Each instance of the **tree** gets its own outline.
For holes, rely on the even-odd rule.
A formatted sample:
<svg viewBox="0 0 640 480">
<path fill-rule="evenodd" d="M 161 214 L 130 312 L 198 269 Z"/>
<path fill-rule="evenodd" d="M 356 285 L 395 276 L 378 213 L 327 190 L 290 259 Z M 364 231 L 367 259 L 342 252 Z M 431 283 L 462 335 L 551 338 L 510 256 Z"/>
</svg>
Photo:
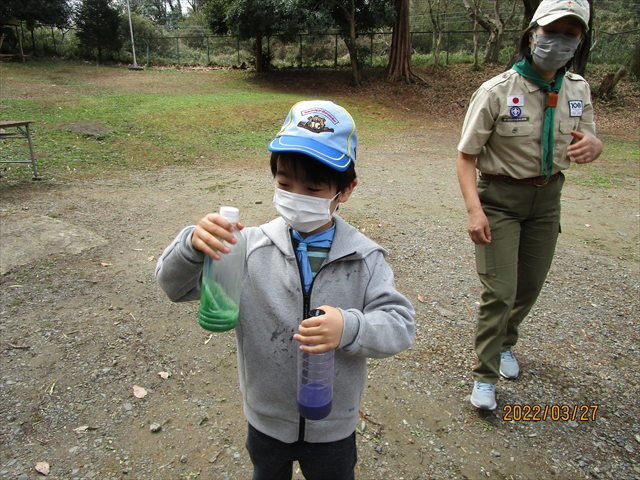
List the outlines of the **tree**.
<svg viewBox="0 0 640 480">
<path fill-rule="evenodd" d="M 359 85 L 362 80 L 362 71 L 363 63 L 357 41 L 358 32 L 369 31 L 383 27 L 388 27 L 393 24 L 395 16 L 395 0 L 325 0 L 332 8 L 332 15 L 348 50 L 352 69 L 352 85 Z"/>
<path fill-rule="evenodd" d="M 636 79 L 640 79 L 640 37 L 636 37 L 635 45 L 634 47 L 632 56 L 630 62 L 630 69 L 629 67 L 630 72 Z"/>
<path fill-rule="evenodd" d="M 67 0 L 3 0 L 0 3 L 0 19 L 10 19 L 14 17 L 26 23 L 27 28 L 31 33 L 33 52 L 36 53 L 34 30 L 38 24 L 54 26 L 61 29 L 68 28 L 72 13 L 72 9 Z"/>
<path fill-rule="evenodd" d="M 203 0 L 202 10 L 203 14 L 210 28 L 213 33 L 223 35 L 228 33 L 229 29 L 227 23 L 227 11 L 231 4 L 230 0 Z"/>
<path fill-rule="evenodd" d="M 230 0 L 226 12 L 226 24 L 231 32 L 243 39 L 255 39 L 255 49 L 256 71 L 261 73 L 264 69 L 263 50 L 262 43 L 263 37 L 287 31 L 290 20 L 285 3 L 279 0 Z"/>
<path fill-rule="evenodd" d="M 181 0 L 129 0 L 131 10 L 137 11 L 157 23 L 170 29 L 177 29 L 179 23 L 183 18 Z M 199 8 L 201 2 L 198 0 L 189 0 L 189 6 L 195 11 L 194 7 Z"/>
<path fill-rule="evenodd" d="M 389 61 L 387 68 L 387 81 L 391 82 L 404 81 L 408 83 L 420 82 L 425 83 L 424 80 L 413 72 L 411 66 L 411 46 L 409 16 L 409 0 L 396 0 L 395 7 L 396 13 L 396 17 L 393 29 Z"/>
<path fill-rule="evenodd" d="M 119 11 L 111 5 L 110 0 L 83 0 L 76 13 L 75 19 L 77 28 L 77 36 L 82 47 L 89 51 L 97 50 L 98 56 L 98 63 L 102 63 L 103 59 L 103 53 L 108 52 L 116 52 L 120 50 L 122 46 L 122 40 L 119 30 L 121 23 Z"/>
<path fill-rule="evenodd" d="M 511 11 L 504 21 L 500 16 L 499 8 L 500 0 L 492 0 L 493 12 L 492 16 L 484 12 L 478 3 L 470 4 L 469 0 L 462 0 L 472 20 L 486 30 L 490 35 L 486 48 L 484 60 L 485 64 L 490 63 L 498 63 L 500 50 L 504 34 L 505 27 L 515 14 L 515 8 L 517 0 L 513 0 Z"/>
<path fill-rule="evenodd" d="M 433 28 L 432 41 L 433 64 L 436 68 L 439 64 L 439 57 L 443 35 L 444 28 L 444 24 L 449 6 L 449 0 L 427 0 L 429 10 L 429 14 Z"/>
<path fill-rule="evenodd" d="M 255 47 L 256 69 L 260 73 L 268 62 L 263 59 L 263 37 L 277 35 L 293 38 L 293 36 L 302 32 L 324 32 L 332 27 L 333 22 L 326 2 L 314 0 L 203 0 L 203 12 L 212 31 L 219 34 L 231 33 L 242 39 L 255 39 Z"/>
<path fill-rule="evenodd" d="M 216 33 L 223 33 L 226 29 L 231 33 L 245 39 L 255 39 L 256 67 L 259 72 L 263 69 L 262 52 L 262 40 L 264 36 L 281 35 L 292 37 L 303 32 L 324 32 L 336 27 L 349 52 L 352 69 L 352 83 L 360 84 L 362 76 L 362 64 L 361 57 L 364 50 L 358 46 L 357 39 L 358 32 L 371 31 L 381 27 L 389 27 L 393 24 L 394 14 L 394 0 L 203 0 L 203 9 L 211 27 Z"/>
</svg>

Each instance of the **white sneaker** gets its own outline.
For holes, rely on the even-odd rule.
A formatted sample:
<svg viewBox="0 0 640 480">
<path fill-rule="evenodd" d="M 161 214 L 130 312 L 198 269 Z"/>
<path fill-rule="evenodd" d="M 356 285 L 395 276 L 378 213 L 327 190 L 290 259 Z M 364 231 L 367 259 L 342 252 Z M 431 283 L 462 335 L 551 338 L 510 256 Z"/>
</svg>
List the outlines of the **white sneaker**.
<svg viewBox="0 0 640 480">
<path fill-rule="evenodd" d="M 474 381 L 474 386 L 470 401 L 474 407 L 485 410 L 495 410 L 497 406 L 495 398 L 495 384 L 485 383 Z"/>
<path fill-rule="evenodd" d="M 516 379 L 519 374 L 519 366 L 518 362 L 516 358 L 511 350 L 506 351 L 501 353 L 501 357 L 499 370 L 501 375 L 507 379 Z"/>
</svg>

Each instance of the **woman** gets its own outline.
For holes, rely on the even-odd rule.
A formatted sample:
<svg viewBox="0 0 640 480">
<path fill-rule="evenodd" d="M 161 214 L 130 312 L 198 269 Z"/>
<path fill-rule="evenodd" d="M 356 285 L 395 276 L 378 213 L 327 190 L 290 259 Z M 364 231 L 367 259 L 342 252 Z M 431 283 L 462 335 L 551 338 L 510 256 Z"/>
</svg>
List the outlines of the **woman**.
<svg viewBox="0 0 640 480">
<path fill-rule="evenodd" d="M 474 386 L 470 401 L 477 408 L 491 410 L 496 409 L 495 386 L 501 375 L 508 379 L 518 378 L 519 366 L 512 350 L 518 339 L 518 328 L 537 300 L 551 265 L 560 228 L 560 198 L 565 176 L 561 172 L 569 167 L 570 162 L 587 163 L 596 159 L 602 151 L 602 143 L 596 136 L 589 84 L 580 76 L 565 71 L 582 58 L 576 50 L 590 47 L 584 41 L 589 19 L 589 4 L 584 0 L 543 0 L 520 39 L 518 49 L 518 62 L 508 71 L 486 82 L 474 93 L 464 122 L 457 160 L 458 178 L 468 213 L 468 232 L 476 248 L 476 268 L 483 286 L 475 340 L 478 361 L 473 371 Z M 476 185 L 476 168 L 481 173 Z"/>
</svg>

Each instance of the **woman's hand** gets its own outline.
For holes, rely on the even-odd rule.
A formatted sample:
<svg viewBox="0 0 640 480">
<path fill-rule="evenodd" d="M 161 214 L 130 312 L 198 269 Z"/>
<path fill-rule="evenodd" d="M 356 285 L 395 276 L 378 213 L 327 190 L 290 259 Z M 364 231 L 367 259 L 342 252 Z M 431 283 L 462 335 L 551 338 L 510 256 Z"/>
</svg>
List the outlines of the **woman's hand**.
<svg viewBox="0 0 640 480">
<path fill-rule="evenodd" d="M 295 334 L 293 339 L 301 343 L 300 350 L 310 353 L 322 353 L 330 350 L 335 349 L 339 346 L 344 328 L 344 320 L 341 311 L 338 309 L 327 305 L 323 305 L 318 308 L 326 313 L 322 315 L 308 318 L 302 321 L 299 327 L 299 334 Z M 315 346 L 307 346 L 312 343 Z"/>
<path fill-rule="evenodd" d="M 485 245 L 491 242 L 491 229 L 487 218 L 482 208 L 478 208 L 469 212 L 468 217 L 468 233 L 472 241 L 477 244 Z"/>
<path fill-rule="evenodd" d="M 603 149 L 603 144 L 599 139 L 591 135 L 576 131 L 571 131 L 570 134 L 577 140 L 568 147 L 567 153 L 571 161 L 579 164 L 590 163 L 599 157 Z"/>
<path fill-rule="evenodd" d="M 457 172 L 461 190 L 464 198 L 468 214 L 468 233 L 472 241 L 477 244 L 487 244 L 491 242 L 491 229 L 487 218 L 482 208 L 477 189 L 476 182 L 476 172 L 475 161 L 477 156 L 459 152 L 457 159 Z"/>
<path fill-rule="evenodd" d="M 223 242 L 234 244 L 238 241 L 233 234 L 234 228 L 233 224 L 217 213 L 209 213 L 199 221 L 192 234 L 192 245 L 198 250 L 203 252 L 214 260 L 218 260 L 221 258 L 219 253 L 227 253 L 231 250 Z M 241 223 L 237 223 L 237 229 L 241 231 L 244 227 Z"/>
</svg>

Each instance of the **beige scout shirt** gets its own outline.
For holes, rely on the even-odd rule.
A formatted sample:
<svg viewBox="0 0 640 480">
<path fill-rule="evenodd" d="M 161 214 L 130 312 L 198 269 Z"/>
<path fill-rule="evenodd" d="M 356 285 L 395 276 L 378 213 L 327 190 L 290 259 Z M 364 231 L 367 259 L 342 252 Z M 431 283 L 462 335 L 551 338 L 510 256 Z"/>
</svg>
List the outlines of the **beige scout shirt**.
<svg viewBox="0 0 640 480">
<path fill-rule="evenodd" d="M 537 85 L 514 70 L 509 70 L 485 82 L 473 95 L 464 122 L 458 150 L 466 154 L 477 155 L 476 166 L 482 173 L 507 175 L 516 178 L 529 178 L 541 175 L 542 169 L 543 132 L 544 114 L 547 96 Z M 553 173 L 569 168 L 570 161 L 566 151 L 573 139 L 569 132 L 574 130 L 595 136 L 595 125 L 589 85 L 581 76 L 567 72 L 559 93 L 555 116 Z"/>
</svg>

